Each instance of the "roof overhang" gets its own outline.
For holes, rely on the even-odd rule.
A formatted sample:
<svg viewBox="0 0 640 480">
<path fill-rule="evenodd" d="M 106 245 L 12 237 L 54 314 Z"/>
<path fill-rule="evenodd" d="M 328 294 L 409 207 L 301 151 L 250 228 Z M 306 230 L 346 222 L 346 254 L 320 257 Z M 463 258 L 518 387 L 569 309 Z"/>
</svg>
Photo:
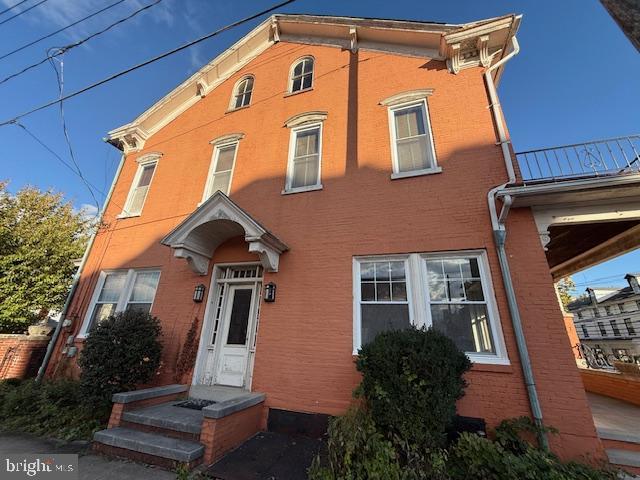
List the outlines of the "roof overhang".
<svg viewBox="0 0 640 480">
<path fill-rule="evenodd" d="M 278 272 L 279 257 L 288 247 L 224 194 L 218 190 L 190 215 L 161 240 L 161 244 L 171 247 L 174 251 L 174 257 L 186 259 L 192 270 L 199 275 L 207 275 L 209 263 L 217 247 L 225 241 L 238 236 L 243 235 L 248 245 L 249 252 L 258 254 L 265 271 Z"/>
<path fill-rule="evenodd" d="M 109 132 L 107 141 L 127 153 L 138 151 L 143 148 L 146 139 L 155 133 L 197 102 L 276 42 L 283 41 L 295 43 L 332 46 L 355 51 L 362 49 L 416 57 L 432 58 L 446 62 L 450 72 L 455 74 L 465 69 L 478 66 L 487 67 L 499 60 L 505 55 L 511 37 L 516 34 L 521 16 L 510 15 L 460 25 L 426 22 L 310 15 L 276 14 L 267 19 L 152 106 L 132 122 Z M 501 66 L 495 74 L 497 81 L 501 71 Z"/>
</svg>

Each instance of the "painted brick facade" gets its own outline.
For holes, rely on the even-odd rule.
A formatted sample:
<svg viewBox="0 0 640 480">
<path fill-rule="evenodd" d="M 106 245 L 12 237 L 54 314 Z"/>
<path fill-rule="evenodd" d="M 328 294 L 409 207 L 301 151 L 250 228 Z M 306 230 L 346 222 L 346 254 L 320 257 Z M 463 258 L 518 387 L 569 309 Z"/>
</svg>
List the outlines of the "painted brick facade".
<svg viewBox="0 0 640 480">
<path fill-rule="evenodd" d="M 530 414 L 487 208 L 486 191 L 506 181 L 507 174 L 495 134 L 481 68 L 470 68 L 453 76 L 441 61 L 360 50 L 357 54 L 336 48 L 282 42 L 275 44 L 147 140 L 143 151 L 128 156 L 105 215 L 107 227 L 98 234 L 68 316 L 76 321 L 57 346 L 79 330 L 101 269 L 157 267 L 162 271 L 152 313 L 162 320 L 164 336 L 163 368 L 155 383 L 172 383 L 178 355 L 194 316 L 202 321 L 205 305 L 192 302 L 194 286 L 211 280 L 194 274 L 184 261 L 158 242 L 200 203 L 212 154 L 211 140 L 223 134 L 242 132 L 229 197 L 288 245 L 291 250 L 280 257 L 280 271 L 264 276 L 279 285 L 276 303 L 262 304 L 252 389 L 266 393 L 265 407 L 339 415 L 347 408 L 358 379 L 352 356 L 353 305 L 352 300 L 352 256 L 475 249 L 486 249 L 510 366 L 475 365 L 468 377 L 470 385 L 460 404 L 460 414 L 485 418 L 491 427 L 506 417 Z M 546 422 L 563 432 L 551 442 L 562 457 L 603 454 L 567 337 L 548 267 L 530 210 L 512 210 L 508 220 L 507 250 Z M 394 94 L 421 88 L 435 89 L 428 101 L 437 159 L 443 173 L 391 181 L 391 156 L 387 109 L 378 102 Z M 323 127 L 322 190 L 283 196 L 290 130 L 282 124 L 289 116 L 310 111 L 328 111 Z M 118 219 L 137 168 L 136 159 L 149 152 L 162 152 L 141 217 Z M 317 63 L 313 90 L 286 96 L 288 71 L 294 59 L 312 54 Z M 226 113 L 233 84 L 247 72 L 256 78 L 250 107 Z M 210 264 L 256 260 L 241 237 L 218 247 Z M 61 354 L 57 351 L 48 373 L 55 374 Z"/>
</svg>

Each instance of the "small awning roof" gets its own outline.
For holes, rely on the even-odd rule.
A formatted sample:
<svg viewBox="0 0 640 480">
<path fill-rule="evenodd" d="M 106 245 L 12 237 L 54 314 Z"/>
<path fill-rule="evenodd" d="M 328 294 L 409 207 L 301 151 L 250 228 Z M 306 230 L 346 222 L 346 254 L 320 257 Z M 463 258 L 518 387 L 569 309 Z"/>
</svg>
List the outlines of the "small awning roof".
<svg viewBox="0 0 640 480">
<path fill-rule="evenodd" d="M 249 252 L 257 253 L 265 270 L 272 272 L 278 272 L 279 255 L 288 249 L 287 245 L 270 232 L 240 207 L 227 197 L 224 193 L 217 191 L 161 240 L 162 244 L 171 247 L 174 251 L 174 256 L 186 259 L 194 272 L 200 275 L 207 275 L 209 263 L 217 247 L 227 240 L 243 234 L 248 245 Z"/>
</svg>

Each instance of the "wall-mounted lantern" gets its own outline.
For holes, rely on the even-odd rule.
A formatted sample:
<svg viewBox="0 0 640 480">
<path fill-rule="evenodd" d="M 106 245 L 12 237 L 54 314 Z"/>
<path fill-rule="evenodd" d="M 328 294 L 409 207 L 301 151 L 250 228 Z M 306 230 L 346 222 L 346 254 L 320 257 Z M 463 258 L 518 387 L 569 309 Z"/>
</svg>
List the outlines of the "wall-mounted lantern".
<svg viewBox="0 0 640 480">
<path fill-rule="evenodd" d="M 265 289 L 264 300 L 266 302 L 274 302 L 276 297 L 276 284 L 272 282 L 269 282 L 269 283 L 265 285 Z"/>
<path fill-rule="evenodd" d="M 201 303 L 203 301 L 204 297 L 205 290 L 205 286 L 204 284 L 200 284 L 195 287 L 193 298 L 193 301 L 197 303 Z"/>
</svg>

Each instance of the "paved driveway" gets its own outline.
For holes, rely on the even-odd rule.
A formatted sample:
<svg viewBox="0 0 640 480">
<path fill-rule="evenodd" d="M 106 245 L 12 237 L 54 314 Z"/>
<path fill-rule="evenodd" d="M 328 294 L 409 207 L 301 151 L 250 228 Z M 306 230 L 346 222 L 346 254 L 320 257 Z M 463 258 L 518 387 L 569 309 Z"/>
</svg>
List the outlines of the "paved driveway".
<svg viewBox="0 0 640 480">
<path fill-rule="evenodd" d="M 51 440 L 46 440 L 22 434 L 16 434 L 0 433 L 0 462 L 3 461 L 4 456 L 8 454 L 39 454 L 44 453 L 79 454 L 79 479 L 84 480 L 105 480 L 109 479 L 126 480 L 175 480 L 175 473 L 144 465 L 123 460 L 112 459 L 90 453 L 88 442 L 77 442 L 67 443 Z"/>
</svg>

